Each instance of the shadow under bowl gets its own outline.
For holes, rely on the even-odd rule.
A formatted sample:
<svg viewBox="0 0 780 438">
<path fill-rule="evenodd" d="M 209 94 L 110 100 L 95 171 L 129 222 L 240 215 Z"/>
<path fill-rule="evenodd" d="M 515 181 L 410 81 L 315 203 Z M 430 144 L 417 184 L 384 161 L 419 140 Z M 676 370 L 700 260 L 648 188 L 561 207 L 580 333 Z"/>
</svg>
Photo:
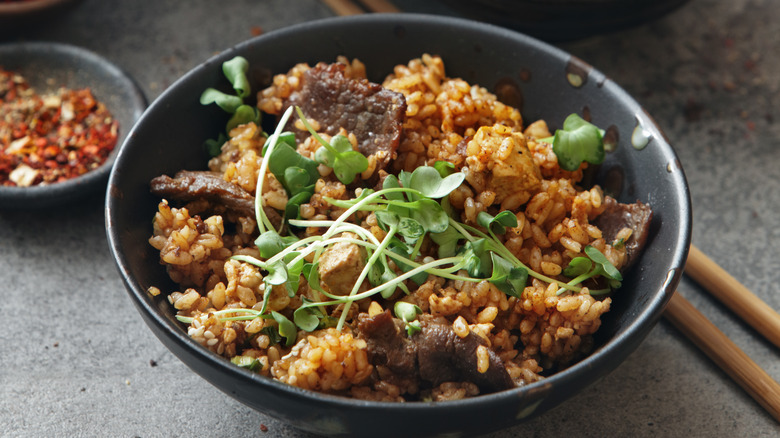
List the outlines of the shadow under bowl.
<svg viewBox="0 0 780 438">
<path fill-rule="evenodd" d="M 230 48 L 199 65 L 166 90 L 143 115 L 124 144 L 111 175 L 106 198 L 106 225 L 111 251 L 134 305 L 156 336 L 190 368 L 230 396 L 258 410 L 310 432 L 335 436 L 469 436 L 495 431 L 545 413 L 613 370 L 638 346 L 658 320 L 682 274 L 691 234 L 690 199 L 684 173 L 670 144 L 648 114 L 616 84 L 585 63 L 543 42 L 500 27 L 454 18 L 407 14 L 375 14 L 322 20 L 298 25 L 269 33 Z M 159 254 L 147 242 L 152 233 L 151 222 L 160 201 L 149 193 L 149 181 L 158 175 L 205 168 L 208 157 L 200 145 L 223 130 L 228 117 L 218 109 L 200 105 L 199 96 L 208 86 L 228 90 L 220 64 L 240 54 L 249 60 L 253 91 L 267 85 L 273 74 L 286 72 L 296 63 L 334 62 L 339 54 L 364 61 L 370 80 L 380 83 L 396 64 L 403 64 L 425 53 L 441 55 L 449 76 L 480 84 L 520 108 L 526 122 L 545 118 L 554 130 L 571 113 L 587 114 L 595 125 L 606 128 L 615 145 L 594 180 L 622 202 L 643 201 L 651 206 L 655 215 L 648 244 L 638 263 L 626 273 L 624 285 L 614 296 L 612 310 L 602 318 L 603 324 L 595 339 L 596 349 L 583 360 L 543 380 L 514 389 L 457 401 L 392 403 L 363 401 L 303 390 L 239 368 L 190 339 L 163 294 L 155 298 L 146 292 L 151 285 L 165 291 L 176 290 L 159 261 Z"/>
</svg>

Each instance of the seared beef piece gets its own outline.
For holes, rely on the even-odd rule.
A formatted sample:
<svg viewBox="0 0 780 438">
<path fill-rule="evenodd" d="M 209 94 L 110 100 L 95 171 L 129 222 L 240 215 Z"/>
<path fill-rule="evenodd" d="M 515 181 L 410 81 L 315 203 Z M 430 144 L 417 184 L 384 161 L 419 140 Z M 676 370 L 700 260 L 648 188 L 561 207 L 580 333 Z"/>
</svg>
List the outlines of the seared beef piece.
<svg viewBox="0 0 780 438">
<path fill-rule="evenodd" d="M 201 200 L 205 200 L 211 204 L 243 216 L 255 217 L 255 197 L 239 186 L 224 180 L 219 173 L 207 171 L 180 171 L 172 178 L 166 175 L 159 176 L 153 179 L 150 184 L 152 193 L 163 198 L 184 202 L 189 202 Z M 275 210 L 269 207 L 264 207 L 264 211 L 273 225 L 278 227 L 281 222 L 281 218 Z"/>
<path fill-rule="evenodd" d="M 485 373 L 480 373 L 477 369 L 477 360 L 476 351 L 478 346 L 487 344 L 485 340 L 471 331 L 465 338 L 460 338 L 453 330 L 450 322 L 443 317 L 438 318 L 424 315 L 420 317 L 422 328 L 420 333 L 412 337 L 417 347 L 417 358 L 420 376 L 425 381 L 431 382 L 435 386 L 447 381 L 469 381 L 475 383 L 482 391 L 493 392 L 511 388 L 515 386 L 500 358 L 488 347 L 489 359 L 489 367 Z"/>
<path fill-rule="evenodd" d="M 220 204 L 231 210 L 246 216 L 255 216 L 255 200 L 253 196 L 239 186 L 224 180 L 219 173 L 204 171 L 180 171 L 172 178 L 166 175 L 159 176 L 151 180 L 151 193 L 164 198 L 187 202 L 205 198 L 208 202 Z"/>
<path fill-rule="evenodd" d="M 489 349 L 490 364 L 487 372 L 481 374 L 477 369 L 476 349 L 480 345 L 485 345 L 485 341 L 473 332 L 464 338 L 458 337 L 453 330 L 449 321 L 444 318 L 425 315 L 420 317 L 421 332 L 408 337 L 403 329 L 404 323 L 394 317 L 387 311 L 371 318 L 365 314 L 360 315 L 357 330 L 360 337 L 366 340 L 370 359 L 375 365 L 383 365 L 402 378 L 414 378 L 421 382 L 421 386 L 436 386 L 448 381 L 469 381 L 475 383 L 483 392 L 493 392 L 514 387 L 514 383 L 508 374 L 500 358 Z"/>
<path fill-rule="evenodd" d="M 373 364 L 384 365 L 394 373 L 403 376 L 416 376 L 417 370 L 416 349 L 415 345 L 405 334 L 403 327 L 404 323 L 398 319 L 392 317 L 388 310 L 371 318 L 365 313 L 359 314 L 357 330 L 359 337 L 366 340 L 369 358 Z"/>
<path fill-rule="evenodd" d="M 648 205 L 639 201 L 633 204 L 626 204 L 620 203 L 610 196 L 604 198 L 605 211 L 595 219 L 594 225 L 601 229 L 603 238 L 609 243 L 613 241 L 620 230 L 626 227 L 633 229 L 631 237 L 625 244 L 626 252 L 626 262 L 621 270 L 626 270 L 635 262 L 645 245 L 649 234 L 649 230 L 652 217 L 652 210 Z"/>
<path fill-rule="evenodd" d="M 306 71 L 302 79 L 303 85 L 299 91 L 293 92 L 285 103 L 283 110 L 292 105 L 300 106 L 307 118 L 316 120 L 321 125 L 321 131 L 331 135 L 337 134 L 342 127 L 357 136 L 359 151 L 367 156 L 383 151 L 386 153 L 377 156 L 377 169 L 384 168 L 395 155 L 401 136 L 402 124 L 406 109 L 406 102 L 403 95 L 366 80 L 351 79 L 345 76 L 343 64 L 330 64 L 320 63 Z M 304 132 L 296 130 L 292 124 L 287 128 L 301 135 L 308 135 Z"/>
</svg>

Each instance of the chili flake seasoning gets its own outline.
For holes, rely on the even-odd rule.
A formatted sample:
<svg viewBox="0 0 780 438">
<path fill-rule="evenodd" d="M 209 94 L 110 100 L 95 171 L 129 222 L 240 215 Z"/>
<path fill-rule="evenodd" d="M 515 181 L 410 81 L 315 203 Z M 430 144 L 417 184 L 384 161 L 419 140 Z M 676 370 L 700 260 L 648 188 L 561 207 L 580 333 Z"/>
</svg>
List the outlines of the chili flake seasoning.
<svg viewBox="0 0 780 438">
<path fill-rule="evenodd" d="M 117 142 L 118 123 L 103 104 L 95 99 L 89 88 L 74 90 L 62 88 L 53 93 L 38 95 L 21 75 L 0 68 L 0 185 L 23 187 L 56 183 L 82 175 L 104 163 Z"/>
</svg>

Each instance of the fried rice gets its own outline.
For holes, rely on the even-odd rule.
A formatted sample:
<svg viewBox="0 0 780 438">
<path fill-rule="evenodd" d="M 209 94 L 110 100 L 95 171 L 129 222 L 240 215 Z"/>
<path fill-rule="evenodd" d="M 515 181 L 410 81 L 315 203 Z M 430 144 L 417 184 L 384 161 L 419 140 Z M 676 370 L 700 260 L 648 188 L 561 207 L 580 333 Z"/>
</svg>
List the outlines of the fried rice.
<svg viewBox="0 0 780 438">
<path fill-rule="evenodd" d="M 160 252 L 160 260 L 180 290 L 163 292 L 152 286 L 150 294 L 164 293 L 179 315 L 188 319 L 187 334 L 204 347 L 236 363 L 250 361 L 257 373 L 301 388 L 368 400 L 388 401 L 449 400 L 475 396 L 487 392 L 470 380 L 428 383 L 401 377 L 373 354 L 370 345 L 357 329 L 360 318 L 376 317 L 400 301 L 416 304 L 426 317 L 444 319 L 458 338 L 476 335 L 481 341 L 473 352 L 477 372 L 485 373 L 495 359 L 502 363 L 514 386 L 526 385 L 566 367 L 590 352 L 603 315 L 610 310 L 611 296 L 592 296 L 586 286 L 577 293 L 559 294 L 559 285 L 530 277 L 520 296 L 509 296 L 488 280 L 460 281 L 431 275 L 421 284 L 406 280 L 410 294 L 398 293 L 387 299 L 377 295 L 357 301 L 349 307 L 344 328 L 322 327 L 309 332 L 299 329 L 291 346 L 279 339 L 279 322 L 273 318 L 226 320 L 215 313 L 229 309 L 266 309 L 293 318 L 293 312 L 307 300 L 318 300 L 318 293 L 303 280 L 292 297 L 281 284 L 267 293 L 263 269 L 231 257 L 242 255 L 261 258 L 255 243 L 258 229 L 255 217 L 226 212 L 216 213 L 207 203 L 195 201 L 176 206 L 163 199 L 154 218 L 150 244 Z M 593 221 L 605 210 L 604 195 L 599 187 L 580 188 L 586 163 L 574 172 L 561 169 L 549 143 L 540 140 L 553 135 L 543 119 L 526 125 L 519 111 L 502 103 L 484 87 L 446 76 L 443 59 L 428 54 L 395 67 L 381 86 L 403 94 L 407 105 L 398 149 L 386 169 L 377 169 L 376 162 L 358 176 L 358 182 L 346 185 L 335 178 L 331 169 L 321 165 L 312 197 L 299 207 L 301 220 L 336 220 L 346 209 L 332 205 L 328 199 L 345 200 L 356 198 L 372 178 L 446 161 L 465 174 L 465 182 L 447 197 L 462 223 L 477 227 L 478 213 L 510 210 L 518 222 L 499 237 L 508 250 L 531 270 L 566 281 L 562 273 L 572 259 L 583 256 L 586 245 L 599 249 L 616 268 L 622 268 L 626 260 L 625 247 L 607 241 Z M 209 169 L 250 193 L 254 193 L 266 138 L 260 126 L 250 123 L 233 128 L 219 155 L 209 161 Z M 309 65 L 299 64 L 286 73 L 275 76 L 272 85 L 258 93 L 258 108 L 268 114 L 280 114 L 284 100 L 300 88 Z M 264 182 L 263 204 L 282 211 L 289 198 L 282 184 L 269 174 Z M 372 211 L 359 211 L 349 219 L 381 241 L 386 234 Z M 339 59 L 350 78 L 365 78 L 366 68 L 358 60 Z M 298 153 L 312 158 L 319 145 L 312 137 L 299 142 Z M 420 246 L 420 261 L 435 254 L 437 245 L 427 237 Z M 323 307 L 329 317 L 338 319 L 345 310 L 345 304 Z M 314 227 L 300 230 L 299 236 L 315 235 L 323 231 Z M 628 227 L 619 235 L 623 242 L 632 236 Z M 354 135 L 343 132 L 355 144 Z"/>
</svg>

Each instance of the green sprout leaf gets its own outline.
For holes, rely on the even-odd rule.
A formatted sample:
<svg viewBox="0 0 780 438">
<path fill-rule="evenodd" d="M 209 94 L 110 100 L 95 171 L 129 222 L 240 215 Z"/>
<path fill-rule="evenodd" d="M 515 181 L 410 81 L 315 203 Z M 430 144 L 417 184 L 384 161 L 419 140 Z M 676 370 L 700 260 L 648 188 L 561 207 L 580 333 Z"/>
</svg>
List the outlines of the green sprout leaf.
<svg viewBox="0 0 780 438">
<path fill-rule="evenodd" d="M 391 251 L 405 258 L 409 258 L 410 256 L 409 248 L 397 239 L 392 241 L 387 251 Z M 412 276 L 411 279 L 418 286 L 423 284 L 427 281 L 428 275 L 426 272 L 421 272 Z M 414 267 L 397 260 L 395 262 L 397 267 L 405 273 L 411 271 Z"/>
<path fill-rule="evenodd" d="M 440 204 L 432 199 L 424 198 L 408 204 L 411 208 L 410 213 L 411 217 L 423 227 L 426 232 L 437 233 L 445 231 L 449 225 L 449 217 Z"/>
<path fill-rule="evenodd" d="M 208 105 L 214 103 L 226 112 L 232 114 L 243 104 L 243 100 L 239 97 L 234 95 L 230 95 L 210 87 L 201 94 L 200 101 L 201 105 Z"/>
<path fill-rule="evenodd" d="M 565 170 L 572 171 L 577 170 L 582 162 L 587 162 L 593 164 L 601 164 L 605 158 L 605 152 L 603 142 L 603 133 L 598 127 L 586 121 L 576 114 L 570 114 L 563 123 L 563 129 L 556 131 L 553 140 L 553 151 L 557 156 L 560 167 Z"/>
<path fill-rule="evenodd" d="M 320 326 L 320 322 L 323 316 L 322 312 L 318 309 L 319 303 L 303 298 L 303 305 L 296 309 L 293 315 L 293 319 L 296 326 L 308 332 L 315 330 Z"/>
<path fill-rule="evenodd" d="M 286 346 L 291 346 L 295 343 L 297 336 L 297 332 L 296 325 L 285 316 L 275 311 L 271 311 L 271 315 L 278 325 L 278 331 L 280 335 L 286 339 Z"/>
<path fill-rule="evenodd" d="M 259 332 L 269 337 L 270 344 L 278 344 L 281 342 L 282 338 L 279 333 L 278 327 L 273 326 L 266 326 Z"/>
<path fill-rule="evenodd" d="M 621 281 L 623 280 L 622 275 L 619 271 L 606 257 L 606 256 L 593 246 L 588 245 L 584 249 L 585 254 L 595 263 L 600 267 L 600 274 L 612 280 Z"/>
<path fill-rule="evenodd" d="M 273 230 L 268 230 L 257 237 L 255 244 L 260 252 L 261 257 L 267 259 L 272 257 L 282 251 L 286 246 L 281 236 Z"/>
<path fill-rule="evenodd" d="M 294 251 L 287 254 L 284 258 L 286 265 L 288 280 L 284 283 L 288 292 L 288 296 L 291 298 L 296 295 L 300 282 L 300 278 L 302 274 L 305 263 L 304 259 L 298 257 L 301 253 Z"/>
<path fill-rule="evenodd" d="M 363 154 L 358 151 L 353 150 L 352 146 L 347 137 L 339 134 L 332 137 L 329 143 L 319 136 L 307 120 L 300 107 L 295 107 L 300 119 L 309 132 L 323 147 L 318 149 L 315 153 L 315 159 L 319 162 L 332 168 L 334 173 L 341 182 L 345 184 L 349 184 L 353 182 L 357 175 L 365 171 L 368 167 L 368 160 Z"/>
<path fill-rule="evenodd" d="M 323 292 L 320 282 L 319 272 L 317 263 L 305 263 L 302 269 L 302 274 L 306 279 L 309 286 L 312 290 L 319 292 Z"/>
<path fill-rule="evenodd" d="M 577 257 L 571 260 L 568 266 L 563 271 L 564 275 L 574 278 L 567 285 L 571 286 L 597 276 L 601 276 L 605 279 L 609 287 L 608 289 L 590 290 L 591 295 L 599 295 L 609 293 L 611 290 L 619 288 L 623 279 L 622 275 L 616 267 L 595 247 L 588 245 L 584 250 L 587 257 Z M 560 295 L 567 290 L 562 288 L 556 292 Z"/>
<path fill-rule="evenodd" d="M 223 63 L 223 73 L 232 85 L 236 95 L 231 95 L 210 87 L 203 91 L 199 100 L 202 105 L 216 104 L 223 110 L 232 115 L 226 126 L 226 133 L 237 126 L 251 122 L 253 122 L 260 126 L 261 114 L 255 107 L 243 104 L 243 99 L 251 95 L 251 88 L 246 73 L 249 67 L 247 60 L 242 57 L 238 56 Z M 216 140 L 207 140 L 206 144 L 207 152 L 213 157 L 219 155 L 221 146 L 225 141 L 225 135 L 221 132 Z"/>
<path fill-rule="evenodd" d="M 421 326 L 420 321 L 416 320 L 406 324 L 407 335 L 410 337 L 416 333 L 423 331 Z"/>
<path fill-rule="evenodd" d="M 398 233 L 407 238 L 412 239 L 416 239 L 420 238 L 425 234 L 425 230 L 420 223 L 411 218 L 403 217 L 398 220 Z"/>
<path fill-rule="evenodd" d="M 397 301 L 394 306 L 394 314 L 405 323 L 405 327 L 407 331 L 407 335 L 411 337 L 415 333 L 421 331 L 421 327 L 419 321 L 416 321 L 418 315 L 422 314 L 422 311 L 420 307 L 409 302 Z"/>
<path fill-rule="evenodd" d="M 289 219 L 295 219 L 299 217 L 300 207 L 303 204 L 309 201 L 313 193 L 313 191 L 304 190 L 289 198 L 288 202 L 285 208 L 285 217 Z"/>
<path fill-rule="evenodd" d="M 281 141 L 281 135 L 278 142 L 268 158 L 268 168 L 271 172 L 283 185 L 290 195 L 295 195 L 316 183 L 319 177 L 319 173 L 316 162 L 299 154 L 294 147 L 290 146 L 287 142 Z"/>
<path fill-rule="evenodd" d="M 341 134 L 337 134 L 331 138 L 330 146 L 333 148 L 324 147 L 318 148 L 315 154 L 315 159 L 319 162 L 330 167 L 334 167 L 337 156 L 342 153 L 353 151 L 352 145 L 347 137 Z"/>
<path fill-rule="evenodd" d="M 289 193 L 293 196 L 305 191 L 313 192 L 314 188 L 314 182 L 312 182 L 312 175 L 306 170 L 300 167 L 294 166 L 285 169 L 283 177 L 284 184 Z"/>
<path fill-rule="evenodd" d="M 227 132 L 229 132 L 234 128 L 241 125 L 252 122 L 258 125 L 260 124 L 260 112 L 255 108 L 249 105 L 242 104 L 238 107 L 233 115 L 229 120 L 226 127 Z"/>
<path fill-rule="evenodd" d="M 459 251 L 459 255 L 462 257 L 466 264 L 466 268 L 470 276 L 476 278 L 488 278 L 492 272 L 492 261 L 490 253 L 488 250 L 488 240 L 483 238 L 472 241 L 466 242 Z"/>
<path fill-rule="evenodd" d="M 388 210 L 382 210 L 374 212 L 376 218 L 380 225 L 384 225 L 384 230 L 389 230 L 393 226 L 398 226 L 400 219 L 399 214 L 394 211 Z"/>
<path fill-rule="evenodd" d="M 412 188 L 411 180 L 412 172 L 400 171 L 397 178 L 399 185 L 408 188 Z M 413 194 L 407 194 L 408 199 L 411 201 L 418 199 L 418 196 Z M 420 169 L 422 168 L 417 168 Z"/>
<path fill-rule="evenodd" d="M 504 210 L 500 212 L 494 217 L 488 213 L 483 211 L 478 214 L 477 219 L 477 223 L 481 226 L 489 230 L 495 234 L 500 235 L 505 234 L 507 227 L 517 227 L 518 223 L 516 215 L 509 211 Z"/>
<path fill-rule="evenodd" d="M 401 187 L 399 180 L 395 175 L 389 174 L 384 180 L 382 189 L 393 189 Z M 388 200 L 392 200 L 396 201 L 403 202 L 405 199 L 403 194 L 399 192 L 391 192 L 384 195 Z"/>
<path fill-rule="evenodd" d="M 295 135 L 290 132 L 284 132 L 275 137 L 276 143 L 270 155 L 266 152 L 272 142 L 270 137 L 263 149 L 263 156 L 268 156 L 268 168 L 280 183 L 281 182 L 288 194 L 288 202 L 285 208 L 285 218 L 290 219 L 298 218 L 300 205 L 307 202 L 313 193 L 315 184 L 320 175 L 315 161 L 301 155 L 297 152 L 296 147 Z"/>
<path fill-rule="evenodd" d="M 435 162 L 433 166 L 439 173 L 443 179 L 444 178 L 454 173 L 455 173 L 455 165 L 449 162 L 440 160 Z"/>
<path fill-rule="evenodd" d="M 432 199 L 437 199 L 446 196 L 461 185 L 465 178 L 465 174 L 460 172 L 452 174 L 443 178 L 437 170 L 432 167 L 422 166 L 414 170 L 409 178 L 408 185 L 402 181 L 405 186 L 419 191 L 425 196 Z"/>
<path fill-rule="evenodd" d="M 570 261 L 569 265 L 565 268 L 563 272 L 567 277 L 574 278 L 587 273 L 590 272 L 593 266 L 593 262 L 589 258 L 585 257 L 576 257 Z"/>
<path fill-rule="evenodd" d="M 262 370 L 262 364 L 259 359 L 254 357 L 248 356 L 235 356 L 231 358 L 231 363 L 232 363 L 242 368 L 248 369 L 250 371 L 257 372 Z"/>
<path fill-rule="evenodd" d="M 278 261 L 268 266 L 268 274 L 264 277 L 264 281 L 269 285 L 279 285 L 283 284 L 287 281 L 288 277 L 288 273 L 287 268 L 283 261 Z"/>
<path fill-rule="evenodd" d="M 339 154 L 334 161 L 333 170 L 339 180 L 345 184 L 349 184 L 353 182 L 357 175 L 365 171 L 368 167 L 368 160 L 364 155 L 357 151 L 350 151 Z"/>
<path fill-rule="evenodd" d="M 491 252 L 492 270 L 492 274 L 489 280 L 492 283 L 501 291 L 510 296 L 520 298 L 527 282 L 528 272 L 525 268 L 515 266 L 510 262 L 494 253 Z"/>
<path fill-rule="evenodd" d="M 394 312 L 397 317 L 405 322 L 411 321 L 417 318 L 417 315 L 422 314 L 422 311 L 420 307 L 411 303 L 402 301 L 397 301 L 394 306 Z"/>
<path fill-rule="evenodd" d="M 380 284 L 392 284 L 380 290 L 380 294 L 383 298 L 388 299 L 394 294 L 399 285 L 391 282 L 398 276 L 392 270 L 385 266 L 383 270 L 382 274 L 380 278 Z"/>
<path fill-rule="evenodd" d="M 237 56 L 223 63 L 222 67 L 224 75 L 231 83 L 238 97 L 243 98 L 249 97 L 251 90 L 248 79 L 246 74 L 249 69 L 249 64 L 247 60 L 241 56 Z"/>
<path fill-rule="evenodd" d="M 222 146 L 224 145 L 227 140 L 227 138 L 224 133 L 220 133 L 217 139 L 207 139 L 204 143 L 204 147 L 207 153 L 211 157 L 215 157 L 220 155 Z"/>
<path fill-rule="evenodd" d="M 450 257 L 456 254 L 459 244 L 459 242 L 464 236 L 453 227 L 448 227 L 442 232 L 436 233 L 434 232 L 430 234 L 431 239 L 438 245 L 438 257 L 443 258 Z"/>
</svg>

